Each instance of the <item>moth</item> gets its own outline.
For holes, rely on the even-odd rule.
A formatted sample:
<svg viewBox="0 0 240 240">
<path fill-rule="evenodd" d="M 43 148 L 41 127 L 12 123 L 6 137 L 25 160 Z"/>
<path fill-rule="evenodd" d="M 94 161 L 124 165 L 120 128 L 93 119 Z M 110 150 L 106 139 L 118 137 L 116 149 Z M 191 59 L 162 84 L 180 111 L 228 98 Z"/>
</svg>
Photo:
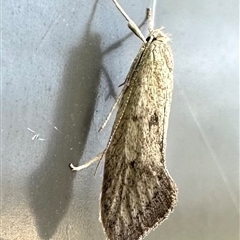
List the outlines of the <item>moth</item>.
<svg viewBox="0 0 240 240">
<path fill-rule="evenodd" d="M 100 206 L 100 217 L 107 239 L 112 240 L 137 240 L 142 239 L 153 229 L 162 223 L 169 215 L 173 210 L 177 202 L 177 187 L 174 181 L 169 174 L 167 169 L 165 161 L 167 133 L 173 85 L 173 61 L 172 52 L 169 43 L 169 36 L 163 32 L 163 27 L 153 31 L 150 11 L 148 11 L 149 27 L 149 35 L 145 38 L 138 27 L 127 15 L 116 0 L 112 0 L 115 5 L 126 19 L 128 23 L 129 28 L 141 39 L 143 43 L 133 63 L 127 76 L 121 93 L 118 98 L 114 107 L 118 104 L 119 108 L 116 117 L 108 144 L 105 150 L 95 158 L 88 163 L 78 167 L 70 166 L 72 170 L 80 170 L 88 166 L 93 162 L 105 155 L 105 161 Z"/>
</svg>

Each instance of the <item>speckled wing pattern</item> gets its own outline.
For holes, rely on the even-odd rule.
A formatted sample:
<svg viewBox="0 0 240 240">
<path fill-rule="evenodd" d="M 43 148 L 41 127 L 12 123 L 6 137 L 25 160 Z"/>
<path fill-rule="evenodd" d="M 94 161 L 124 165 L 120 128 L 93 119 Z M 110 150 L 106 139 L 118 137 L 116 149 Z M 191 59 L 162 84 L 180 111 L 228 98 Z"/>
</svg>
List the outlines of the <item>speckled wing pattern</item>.
<svg viewBox="0 0 240 240">
<path fill-rule="evenodd" d="M 168 36 L 162 32 L 162 29 L 152 30 L 147 39 L 147 43 L 143 43 L 138 54 L 133 63 L 124 85 L 122 98 L 120 104 L 114 124 L 109 144 L 105 156 L 105 162 L 103 182 L 101 198 L 101 205 L 100 216 L 107 239 L 114 240 L 136 240 L 144 238 L 149 232 L 163 222 L 173 210 L 177 201 L 177 188 L 175 183 L 169 174 L 166 168 L 165 157 L 166 141 L 173 83 L 173 60 Z"/>
</svg>

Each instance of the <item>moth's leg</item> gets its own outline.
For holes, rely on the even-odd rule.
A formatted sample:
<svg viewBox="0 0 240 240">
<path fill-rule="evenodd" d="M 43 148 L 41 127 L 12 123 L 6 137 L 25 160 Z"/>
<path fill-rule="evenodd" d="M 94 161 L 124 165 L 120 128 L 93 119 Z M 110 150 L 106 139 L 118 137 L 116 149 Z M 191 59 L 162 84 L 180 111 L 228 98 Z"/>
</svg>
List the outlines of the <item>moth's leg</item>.
<svg viewBox="0 0 240 240">
<path fill-rule="evenodd" d="M 122 97 L 123 93 L 123 91 L 122 91 L 116 100 L 109 113 L 107 117 L 102 125 L 99 129 L 98 132 L 102 131 L 106 125 L 110 118 L 112 113 L 120 101 Z"/>
<path fill-rule="evenodd" d="M 153 21 L 152 12 L 150 8 L 147 8 L 147 12 L 148 26 L 149 33 L 151 33 L 153 29 Z"/>
<path fill-rule="evenodd" d="M 115 5 L 118 9 L 128 22 L 128 26 L 134 34 L 140 38 L 145 44 L 146 42 L 146 40 L 140 29 L 138 27 L 131 19 L 122 8 L 117 1 L 118 0 L 112 0 Z"/>
<path fill-rule="evenodd" d="M 70 162 L 69 166 L 72 171 L 79 171 L 88 167 L 92 164 L 97 161 L 99 161 L 96 168 L 95 172 L 96 174 L 96 172 L 101 160 L 106 152 L 107 148 L 102 152 L 100 153 L 95 157 L 86 163 L 82 165 L 76 167 L 71 163 Z M 120 101 L 122 97 L 123 93 L 123 91 L 122 90 L 116 101 L 112 107 L 106 119 L 103 124 L 98 131 L 99 133 L 105 127 L 110 118 L 112 113 L 117 105 Z"/>
<path fill-rule="evenodd" d="M 113 44 L 105 50 L 102 53 L 103 56 L 116 49 L 120 46 L 122 42 L 126 40 L 130 37 L 132 36 L 132 32 L 130 33 L 124 37 Z M 108 74 L 105 68 L 102 66 L 104 74 L 106 75 L 108 83 L 109 83 L 110 89 L 110 94 L 108 95 L 111 95 L 115 98 L 116 98 L 115 96 L 115 92 L 111 82 L 111 79 Z M 148 18 L 148 13 L 147 13 L 145 18 L 141 24 L 140 24 L 138 28 L 140 29 L 145 23 Z M 126 79 L 123 83 L 118 86 L 119 87 L 123 86 L 126 82 Z M 110 96 L 106 97 L 108 98 Z"/>
<path fill-rule="evenodd" d="M 77 167 L 72 164 L 73 163 L 69 164 L 70 169 L 73 171 L 79 171 L 88 167 L 95 162 L 101 159 L 103 155 L 103 152 L 100 153 L 95 157 L 86 163 L 82 165 L 78 166 Z"/>
<path fill-rule="evenodd" d="M 112 113 L 121 99 L 123 92 L 122 90 L 120 94 L 121 95 L 119 95 L 109 113 L 106 119 L 103 124 L 98 131 L 99 132 L 103 130 L 110 118 Z M 108 54 L 106 53 L 110 52 L 119 46 L 123 40 L 125 40 L 131 36 L 131 34 L 128 34 L 127 36 L 120 40 L 115 43 L 108 48 L 103 52 L 103 55 Z M 111 94 L 114 98 L 115 93 L 114 89 L 111 83 L 111 80 L 105 68 L 103 66 L 103 71 L 108 80 L 108 82 L 110 86 L 110 91 L 113 93 Z M 148 18 L 148 11 L 144 20 L 140 25 L 139 27 L 143 26 L 145 22 Z M 124 86 L 127 81 L 129 77 L 128 75 L 126 79 L 122 84 L 121 83 L 118 87 Z"/>
</svg>

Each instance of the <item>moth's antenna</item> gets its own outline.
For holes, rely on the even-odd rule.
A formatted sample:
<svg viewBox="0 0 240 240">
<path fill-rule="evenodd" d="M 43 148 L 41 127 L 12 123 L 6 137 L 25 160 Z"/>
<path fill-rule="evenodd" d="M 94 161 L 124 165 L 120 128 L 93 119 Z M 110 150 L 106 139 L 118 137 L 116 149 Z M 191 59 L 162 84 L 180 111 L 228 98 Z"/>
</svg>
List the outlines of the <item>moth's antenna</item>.
<svg viewBox="0 0 240 240">
<path fill-rule="evenodd" d="M 148 25 L 148 29 L 149 33 L 151 33 L 153 29 L 152 13 L 152 12 L 150 8 L 147 8 L 147 13 Z"/>
<path fill-rule="evenodd" d="M 151 18 L 152 22 L 152 27 L 154 28 L 155 19 L 156 9 L 156 0 L 152 0 L 152 20 Z"/>
<path fill-rule="evenodd" d="M 148 26 L 149 34 L 154 28 L 155 12 L 156 6 L 156 0 L 152 0 L 151 9 L 148 8 L 147 10 Z"/>
<path fill-rule="evenodd" d="M 146 40 L 140 29 L 138 27 L 131 19 L 127 14 L 122 8 L 118 2 L 116 1 L 118 0 L 112 0 L 115 5 L 118 9 L 128 22 L 128 27 L 133 31 L 135 35 L 139 37 L 145 44 L 146 42 Z"/>
</svg>

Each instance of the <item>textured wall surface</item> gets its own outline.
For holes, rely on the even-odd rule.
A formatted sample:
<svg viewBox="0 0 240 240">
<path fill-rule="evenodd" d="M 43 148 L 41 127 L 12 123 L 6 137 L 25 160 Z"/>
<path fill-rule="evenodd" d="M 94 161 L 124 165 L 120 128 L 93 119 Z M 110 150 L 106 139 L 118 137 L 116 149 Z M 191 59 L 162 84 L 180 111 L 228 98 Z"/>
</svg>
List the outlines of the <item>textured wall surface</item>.
<svg viewBox="0 0 240 240">
<path fill-rule="evenodd" d="M 97 132 L 114 103 L 114 99 L 121 89 L 117 86 L 123 83 L 131 63 L 141 44 L 140 40 L 130 33 L 125 20 L 114 6 L 111 0 L 90 1 L 78 0 L 51 0 L 2 1 L 1 12 L 2 35 L 1 44 L 1 122 L 2 126 L 1 139 L 2 148 L 1 165 L 1 240 L 30 240 L 34 239 L 53 240 L 101 240 L 105 239 L 98 217 L 103 165 L 102 161 L 94 177 L 96 165 L 76 174 L 69 170 L 68 165 L 71 161 L 76 164 L 86 162 L 104 149 L 108 140 L 114 116 L 102 133 Z M 168 137 L 167 162 L 168 168 L 179 189 L 179 201 L 174 213 L 170 215 L 169 219 L 149 235 L 145 240 L 239 240 L 239 114 L 238 103 L 239 91 L 238 0 L 194 1 L 162 0 L 157 3 L 155 11 L 155 27 L 165 26 L 165 32 L 172 34 L 172 47 L 175 61 L 173 98 Z M 139 26 L 144 19 L 146 7 L 151 6 L 151 1 L 118 0 L 125 10 Z M 147 36 L 147 28 L 145 24 L 141 29 Z"/>
</svg>

